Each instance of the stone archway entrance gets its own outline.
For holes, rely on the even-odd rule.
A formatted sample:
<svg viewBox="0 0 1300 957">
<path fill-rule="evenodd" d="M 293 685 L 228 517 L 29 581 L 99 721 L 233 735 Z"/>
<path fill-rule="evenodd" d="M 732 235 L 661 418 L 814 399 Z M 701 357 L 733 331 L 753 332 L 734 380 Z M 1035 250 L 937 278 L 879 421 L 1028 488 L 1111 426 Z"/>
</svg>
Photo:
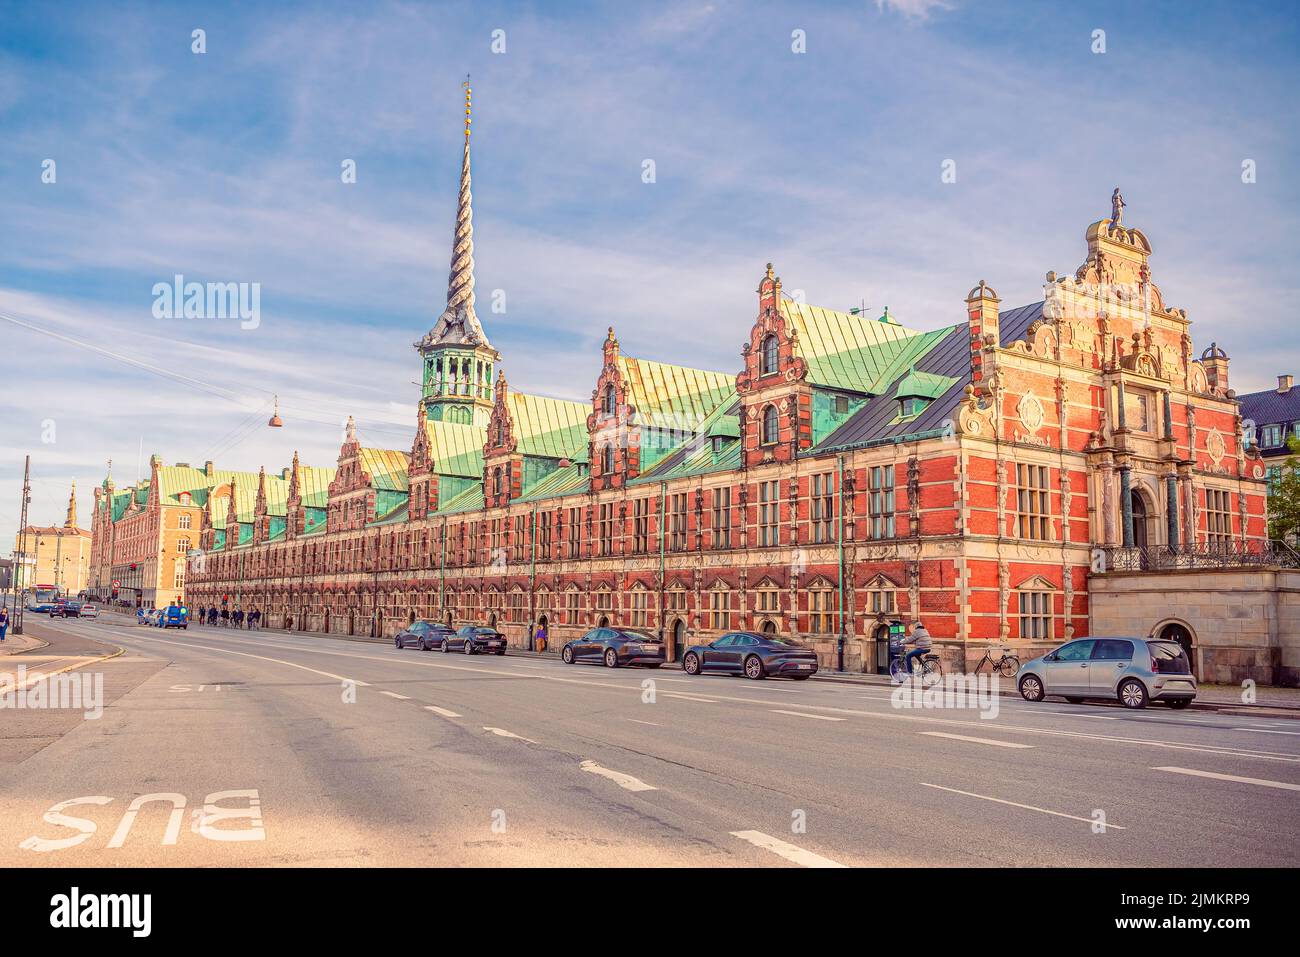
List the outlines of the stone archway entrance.
<svg viewBox="0 0 1300 957">
<path fill-rule="evenodd" d="M 674 621 L 670 631 L 670 635 L 672 643 L 671 654 L 671 660 L 680 661 L 685 653 L 686 647 L 686 626 L 683 619 L 678 618 Z"/>
<path fill-rule="evenodd" d="M 1189 664 L 1194 673 L 1198 673 L 1197 663 L 1194 651 L 1194 636 L 1190 629 L 1184 624 L 1177 622 L 1171 622 L 1162 626 L 1156 631 L 1155 636 L 1158 640 L 1173 641 L 1179 643 L 1182 647 L 1188 659 Z"/>
<path fill-rule="evenodd" d="M 770 619 L 765 619 L 760 626 L 760 633 L 767 635 L 776 635 L 778 630 L 776 624 Z"/>
<path fill-rule="evenodd" d="M 330 612 L 328 608 L 325 608 L 323 615 L 323 620 L 322 629 L 324 633 L 329 634 L 331 630 L 330 627 Z"/>
<path fill-rule="evenodd" d="M 607 616 L 601 616 L 597 624 L 597 628 L 609 628 L 609 620 Z"/>
</svg>

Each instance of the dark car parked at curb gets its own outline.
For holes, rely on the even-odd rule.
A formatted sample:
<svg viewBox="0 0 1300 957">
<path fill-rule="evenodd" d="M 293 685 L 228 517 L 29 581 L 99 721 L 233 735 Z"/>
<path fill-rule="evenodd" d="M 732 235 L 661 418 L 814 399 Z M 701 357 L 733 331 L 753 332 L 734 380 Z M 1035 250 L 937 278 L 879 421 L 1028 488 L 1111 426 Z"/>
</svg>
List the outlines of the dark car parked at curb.
<svg viewBox="0 0 1300 957">
<path fill-rule="evenodd" d="M 504 635 L 492 627 L 468 625 L 446 636 L 441 646 L 442 652 L 461 651 L 466 654 L 485 653 L 506 654 L 507 641 Z"/>
<path fill-rule="evenodd" d="M 638 665 L 656 668 L 665 662 L 665 646 L 653 633 L 612 628 L 596 628 L 579 638 L 568 642 L 562 647 L 561 658 L 567 664 L 574 664 L 580 661 L 602 662 L 610 668 L 626 665 Z"/>
<path fill-rule="evenodd" d="M 448 636 L 453 635 L 453 630 L 448 626 L 434 622 L 419 620 L 410 625 L 395 636 L 395 644 L 397 648 L 412 647 L 426 651 L 442 648 Z"/>
<path fill-rule="evenodd" d="M 1116 700 L 1127 709 L 1142 709 L 1151 701 L 1160 701 L 1175 709 L 1187 708 L 1197 694 L 1197 683 L 1184 650 L 1178 642 L 1121 637 L 1077 639 L 1022 665 L 1018 673 L 1018 689 L 1026 700 L 1036 703 L 1051 695 L 1061 696 L 1073 704 L 1088 699 Z"/>
<path fill-rule="evenodd" d="M 750 632 L 735 632 L 724 635 L 709 644 L 690 646 L 683 657 L 683 669 L 689 676 L 707 673 L 742 674 L 754 681 L 768 677 L 789 677 L 795 680 L 804 680 L 816 673 L 818 666 L 816 653 L 812 649 L 791 640 L 773 635 Z"/>
</svg>

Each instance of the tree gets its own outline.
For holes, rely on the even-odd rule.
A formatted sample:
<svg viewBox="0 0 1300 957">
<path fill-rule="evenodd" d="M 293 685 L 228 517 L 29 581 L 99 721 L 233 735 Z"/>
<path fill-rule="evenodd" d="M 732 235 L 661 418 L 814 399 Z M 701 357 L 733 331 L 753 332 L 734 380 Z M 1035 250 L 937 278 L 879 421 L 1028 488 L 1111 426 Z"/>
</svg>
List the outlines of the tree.
<svg viewBox="0 0 1300 957">
<path fill-rule="evenodd" d="M 1269 533 L 1271 538 L 1289 540 L 1300 534 L 1300 438 L 1293 437 L 1288 440 L 1289 456 L 1281 466 L 1281 473 L 1271 485 L 1268 502 L 1269 516 Z"/>
</svg>

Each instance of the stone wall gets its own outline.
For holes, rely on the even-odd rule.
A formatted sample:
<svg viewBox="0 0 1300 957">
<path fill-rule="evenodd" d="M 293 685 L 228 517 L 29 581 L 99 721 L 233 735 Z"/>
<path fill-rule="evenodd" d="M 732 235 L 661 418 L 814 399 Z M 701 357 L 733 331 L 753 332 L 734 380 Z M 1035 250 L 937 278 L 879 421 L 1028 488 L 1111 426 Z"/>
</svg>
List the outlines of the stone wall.
<svg viewBox="0 0 1300 957">
<path fill-rule="evenodd" d="M 1147 572 L 1112 572 L 1090 576 L 1090 634 L 1150 636 L 1169 623 L 1183 624 L 1193 634 L 1193 667 L 1200 681 L 1235 684 L 1250 678 L 1261 684 L 1300 686 L 1300 570 L 1272 568 L 1228 568 L 1224 569 Z"/>
</svg>

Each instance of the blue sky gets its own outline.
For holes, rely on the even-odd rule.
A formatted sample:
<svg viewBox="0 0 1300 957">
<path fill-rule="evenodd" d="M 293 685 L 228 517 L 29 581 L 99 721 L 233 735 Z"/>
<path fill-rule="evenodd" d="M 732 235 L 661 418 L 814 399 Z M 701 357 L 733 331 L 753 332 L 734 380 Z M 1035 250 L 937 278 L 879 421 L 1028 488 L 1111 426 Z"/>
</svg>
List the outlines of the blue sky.
<svg viewBox="0 0 1300 957">
<path fill-rule="evenodd" d="M 473 73 L 476 272 L 479 310 L 514 388 L 588 399 L 605 328 L 613 323 L 628 354 L 732 371 L 755 311 L 754 288 L 766 262 L 809 301 L 844 310 L 863 301 L 923 330 L 962 321 L 965 291 L 985 277 L 1009 306 L 1036 300 L 1045 271 L 1073 271 L 1083 259 L 1085 226 L 1108 214 L 1110 189 L 1123 187 L 1129 222 L 1153 242 L 1152 274 L 1171 305 L 1187 308 L 1198 350 L 1216 339 L 1229 350 L 1238 391 L 1267 388 L 1279 372 L 1300 373 L 1296 296 L 1299 27 L 1294 3 L 1015 3 L 992 0 L 862 0 L 854 3 L 228 4 L 0 5 L 0 313 L 218 386 L 219 396 L 0 322 L 5 385 L 0 391 L 0 554 L 13 539 L 23 453 L 34 455 L 33 522 L 60 522 L 70 480 L 82 489 L 82 514 L 110 456 L 118 480 L 134 479 L 139 448 L 176 461 L 281 469 L 297 447 L 306 462 L 333 464 L 345 415 L 353 413 L 366 443 L 409 449 L 419 364 L 411 346 L 443 308 L 461 140 L 460 80 Z M 151 286 L 179 272 L 189 280 L 261 283 L 262 323 L 153 318 Z M 278 391 L 286 428 L 255 427 Z M 340 182 L 342 160 L 356 160 L 357 183 Z M 1242 160 L 1256 161 L 1257 183 L 1241 183 Z M 190 52 L 195 28 L 206 30 L 206 54 Z M 56 160 L 57 182 L 41 182 L 43 160 Z M 941 183 L 941 163 L 955 161 L 958 181 Z M 504 290 L 506 312 L 490 312 L 492 290 Z M 805 31 L 806 53 L 791 51 L 793 30 Z M 491 52 L 493 30 L 505 31 L 505 53 Z M 655 161 L 656 182 L 642 182 L 643 160 Z M 1096 29 L 1105 30 L 1106 53 L 1091 52 Z"/>
</svg>

